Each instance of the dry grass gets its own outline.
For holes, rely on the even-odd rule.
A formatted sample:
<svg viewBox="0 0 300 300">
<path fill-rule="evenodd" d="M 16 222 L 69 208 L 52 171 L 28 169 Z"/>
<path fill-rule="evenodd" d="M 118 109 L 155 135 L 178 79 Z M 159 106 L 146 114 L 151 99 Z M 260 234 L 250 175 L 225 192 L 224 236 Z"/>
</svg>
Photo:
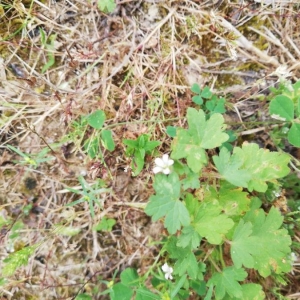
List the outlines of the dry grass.
<svg viewBox="0 0 300 300">
<path fill-rule="evenodd" d="M 128 266 L 137 267 L 142 274 L 148 270 L 158 254 L 158 249 L 152 242 L 160 239 L 163 232 L 160 224 L 152 224 L 142 209 L 152 191 L 151 160 L 147 160 L 144 171 L 135 179 L 123 171 L 131 162 L 124 154 L 123 138 L 135 138 L 143 133 L 150 133 L 152 138 L 163 142 L 159 152 L 168 151 L 169 139 L 162 140 L 167 125 L 184 125 L 185 109 L 192 104 L 189 88 L 192 84 L 207 85 L 217 92 L 228 96 L 231 121 L 242 121 L 264 106 L 258 99 L 278 80 L 272 74 L 278 66 L 285 65 L 293 74 L 292 80 L 300 78 L 300 21 L 298 1 L 274 1 L 270 6 L 248 1 L 241 5 L 239 1 L 121 1 L 114 13 L 108 15 L 99 11 L 96 4 L 86 1 L 36 1 L 8 1 L 1 13 L 0 104 L 0 203 L 2 218 L 14 222 L 2 228 L 0 256 L 3 260 L 10 252 L 26 245 L 41 244 L 27 266 L 19 269 L 1 289 L 4 299 L 73 299 L 78 292 L 106 289 L 101 280 L 111 280 L 115 270 L 121 270 Z M 92 160 L 83 152 L 82 143 L 91 132 L 75 133 L 72 123 L 97 109 L 105 110 L 107 118 L 106 124 L 113 130 L 116 149 L 113 153 L 104 152 L 104 160 Z M 86 181 L 93 183 L 100 177 L 113 191 L 105 195 L 103 210 L 96 209 L 96 217 L 92 220 L 88 207 L 83 205 L 68 207 L 64 206 L 78 198 L 65 188 L 77 186 L 79 174 L 85 174 Z M 15 146 L 24 153 L 35 154 L 50 146 L 48 155 L 54 159 L 34 167 L 13 162 L 22 158 L 7 149 L 7 145 Z M 118 222 L 111 233 L 96 232 L 91 229 L 103 216 L 113 218 Z M 60 233 L 58 225 L 80 229 L 80 233 L 70 236 Z M 55 36 L 53 48 L 49 47 L 50 41 L 42 44 L 39 29 L 43 29 L 46 37 Z M 23 224 L 16 239 L 10 239 L 11 230 L 15 224 Z M 42 69 L 51 56 L 55 56 L 55 64 L 42 74 Z M 34 206 L 25 217 L 23 207 L 33 202 Z M 285 289 L 286 294 L 297 292 L 297 288 L 290 286 Z M 242 127 L 245 135 L 253 128 Z M 23 28 L 14 35 L 23 23 Z"/>
</svg>

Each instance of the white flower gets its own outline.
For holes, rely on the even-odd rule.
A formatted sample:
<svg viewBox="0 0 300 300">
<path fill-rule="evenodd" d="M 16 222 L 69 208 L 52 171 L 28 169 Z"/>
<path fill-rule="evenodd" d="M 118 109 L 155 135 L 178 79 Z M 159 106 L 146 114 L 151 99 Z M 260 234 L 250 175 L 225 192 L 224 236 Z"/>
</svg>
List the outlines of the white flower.
<svg viewBox="0 0 300 300">
<path fill-rule="evenodd" d="M 161 172 L 167 175 L 171 173 L 170 166 L 172 166 L 174 162 L 172 159 L 169 159 L 169 155 L 167 154 L 165 154 L 161 157 L 163 158 L 156 158 L 155 161 L 155 166 L 153 169 L 153 171 L 155 174 Z"/>
<path fill-rule="evenodd" d="M 172 281 L 173 277 L 171 274 L 173 273 L 173 268 L 167 265 L 169 264 L 165 263 L 162 267 L 162 269 L 165 274 L 165 276 L 166 280 L 171 279 Z"/>
</svg>

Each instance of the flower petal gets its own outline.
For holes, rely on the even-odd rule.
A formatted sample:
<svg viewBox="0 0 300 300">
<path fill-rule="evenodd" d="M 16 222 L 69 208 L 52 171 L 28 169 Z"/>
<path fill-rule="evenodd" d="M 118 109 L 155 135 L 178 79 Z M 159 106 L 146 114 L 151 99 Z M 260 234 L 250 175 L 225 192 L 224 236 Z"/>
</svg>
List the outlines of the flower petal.
<svg viewBox="0 0 300 300">
<path fill-rule="evenodd" d="M 157 166 L 153 168 L 153 173 L 156 174 L 163 171 L 163 168 L 159 166 Z"/>
<path fill-rule="evenodd" d="M 165 165 L 167 165 L 169 160 L 169 155 L 168 154 L 164 154 L 162 157 L 162 161 L 163 161 Z"/>
<path fill-rule="evenodd" d="M 158 166 L 163 168 L 165 165 L 164 161 L 162 160 L 164 159 L 158 158 L 155 159 L 155 164 Z"/>
<path fill-rule="evenodd" d="M 165 168 L 161 171 L 166 175 L 170 174 L 170 169 L 169 168 Z"/>
<path fill-rule="evenodd" d="M 168 161 L 168 166 L 170 166 L 174 164 L 174 160 L 170 159 Z"/>
<path fill-rule="evenodd" d="M 160 268 L 164 271 L 162 272 L 166 272 L 165 273 L 169 271 L 169 267 L 167 263 L 166 263 Z"/>
</svg>

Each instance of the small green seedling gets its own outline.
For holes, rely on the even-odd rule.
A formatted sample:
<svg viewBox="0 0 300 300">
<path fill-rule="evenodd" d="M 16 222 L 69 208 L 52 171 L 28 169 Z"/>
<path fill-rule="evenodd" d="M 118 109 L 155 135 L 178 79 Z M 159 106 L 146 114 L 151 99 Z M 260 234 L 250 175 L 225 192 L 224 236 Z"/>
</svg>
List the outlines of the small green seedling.
<svg viewBox="0 0 300 300">
<path fill-rule="evenodd" d="M 110 13 L 114 11 L 116 7 L 116 4 L 114 0 L 98 0 L 98 6 L 100 10 L 106 13 Z"/>
<path fill-rule="evenodd" d="M 55 47 L 54 45 L 57 35 L 55 34 L 50 35 L 49 39 L 49 43 L 47 43 L 47 39 L 44 30 L 41 28 L 39 28 L 41 38 L 41 42 L 43 46 L 47 49 L 47 61 L 45 65 L 44 65 L 42 69 L 42 73 L 44 73 L 55 64 L 55 54 L 54 56 Z"/>
<path fill-rule="evenodd" d="M 225 99 L 221 97 L 221 98 L 211 92 L 211 90 L 206 86 L 202 90 L 198 84 L 194 84 L 191 89 L 191 91 L 195 93 L 196 95 L 192 97 L 192 101 L 197 104 L 201 106 L 205 101 L 205 107 L 207 111 L 207 116 L 210 116 L 215 113 L 223 113 L 226 111 L 225 108 Z"/>
<path fill-rule="evenodd" d="M 45 148 L 37 154 L 31 155 L 23 153 L 23 152 L 16 148 L 10 145 L 7 145 L 7 148 L 13 151 L 19 155 L 24 159 L 18 162 L 23 165 L 28 165 L 34 167 L 32 168 L 37 168 L 41 163 L 50 161 L 54 159 L 54 157 L 52 156 L 48 156 L 47 158 L 47 155 L 50 150 L 49 148 Z"/>
<path fill-rule="evenodd" d="M 115 147 L 115 143 L 114 143 L 111 130 L 108 130 L 102 129 L 106 118 L 104 111 L 100 110 L 96 110 L 96 111 L 86 117 L 87 122 L 91 127 L 95 129 L 95 130 L 91 136 L 86 140 L 84 144 L 84 148 L 92 159 L 93 159 L 98 155 L 102 153 L 100 148 L 100 144 L 102 144 L 104 148 L 110 151 L 114 151 Z"/>
<path fill-rule="evenodd" d="M 113 226 L 117 223 L 116 222 L 115 219 L 111 219 L 104 217 L 103 217 L 99 223 L 93 227 L 93 230 L 98 231 L 108 231 L 108 232 L 112 231 Z"/>
<path fill-rule="evenodd" d="M 291 125 L 288 131 L 287 135 L 289 143 L 296 147 L 300 147 L 300 95 L 297 95 L 297 97 L 288 96 L 284 95 L 278 95 L 270 101 L 269 112 L 272 118 L 279 120 L 279 121 L 291 123 Z M 300 80 L 298 86 L 300 90 Z"/>
<path fill-rule="evenodd" d="M 76 194 L 81 196 L 81 198 L 73 202 L 67 204 L 66 206 L 74 206 L 81 203 L 86 202 L 88 202 L 89 207 L 92 218 L 94 218 L 95 214 L 94 206 L 95 202 L 100 208 L 102 208 L 102 204 L 100 202 L 99 194 L 110 192 L 112 190 L 105 188 L 101 187 L 100 189 L 97 184 L 95 185 L 89 185 L 82 176 L 78 176 L 78 180 L 81 186 L 81 190 L 76 189 L 72 188 L 66 188 L 70 191 Z M 101 199 L 101 202 L 105 201 Z"/>
<path fill-rule="evenodd" d="M 139 300 L 146 299 L 154 299 L 152 300 L 164 299 L 150 291 L 143 283 L 136 270 L 132 268 L 126 268 L 120 275 L 121 282 L 114 284 L 111 289 L 110 294 L 110 300 L 129 299 L 135 299 Z"/>
<path fill-rule="evenodd" d="M 145 134 L 140 135 L 137 140 L 134 140 L 124 139 L 123 142 L 127 147 L 126 151 L 126 155 L 130 156 L 134 156 L 133 157 L 132 165 L 131 165 L 133 172 L 133 176 L 137 176 L 140 173 L 144 166 L 145 160 L 145 155 L 147 154 L 151 154 L 151 153 L 156 147 L 160 145 L 160 141 L 149 141 L 149 135 Z"/>
<path fill-rule="evenodd" d="M 23 266 L 28 264 L 29 259 L 35 251 L 39 245 L 40 244 L 36 244 L 34 245 L 25 247 L 18 251 L 12 253 L 6 258 L 3 261 L 5 264 L 1 271 L 2 272 L 2 276 L 8 277 L 13 275 L 19 267 Z"/>
</svg>

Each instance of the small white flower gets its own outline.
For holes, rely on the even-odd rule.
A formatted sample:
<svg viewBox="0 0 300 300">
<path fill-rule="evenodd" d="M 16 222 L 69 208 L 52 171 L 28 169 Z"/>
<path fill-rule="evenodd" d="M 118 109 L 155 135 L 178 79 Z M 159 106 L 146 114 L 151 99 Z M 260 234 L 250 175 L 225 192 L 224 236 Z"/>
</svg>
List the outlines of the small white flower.
<svg viewBox="0 0 300 300">
<path fill-rule="evenodd" d="M 170 166 L 172 166 L 174 162 L 172 159 L 169 159 L 169 155 L 167 154 L 165 154 L 161 157 L 163 158 L 156 158 L 155 161 L 155 166 L 153 169 L 153 171 L 155 174 L 161 172 L 167 175 L 171 173 Z"/>
<path fill-rule="evenodd" d="M 172 166 L 174 162 L 172 159 L 169 159 L 169 155 L 167 154 L 165 154 L 161 157 L 163 158 L 156 158 L 155 161 L 155 166 L 153 169 L 153 171 L 155 174 L 161 172 L 167 175 L 171 173 L 170 166 Z"/>
<path fill-rule="evenodd" d="M 166 280 L 171 279 L 172 281 L 173 277 L 171 274 L 173 273 L 173 268 L 167 265 L 169 264 L 165 263 L 162 267 L 162 269 L 165 274 L 165 276 Z"/>
</svg>

